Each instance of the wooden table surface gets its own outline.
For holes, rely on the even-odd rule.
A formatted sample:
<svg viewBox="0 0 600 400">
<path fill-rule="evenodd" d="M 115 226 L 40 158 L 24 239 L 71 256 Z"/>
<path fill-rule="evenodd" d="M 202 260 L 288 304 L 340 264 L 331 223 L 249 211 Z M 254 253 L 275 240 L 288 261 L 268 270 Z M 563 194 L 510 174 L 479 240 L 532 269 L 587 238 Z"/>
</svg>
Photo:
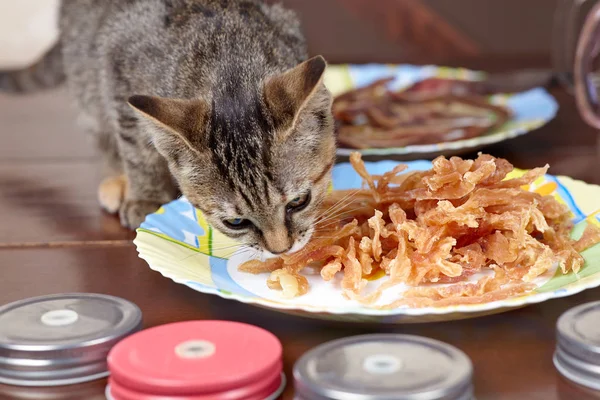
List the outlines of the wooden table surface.
<svg viewBox="0 0 600 400">
<path fill-rule="evenodd" d="M 246 322 L 266 328 L 279 337 L 283 344 L 286 373 L 290 376 L 294 362 L 306 351 L 326 341 L 352 335 L 379 332 L 391 332 L 421 335 L 441 340 L 465 351 L 474 363 L 474 382 L 477 399 L 593 399 L 561 379 L 551 363 L 555 342 L 555 321 L 562 312 L 580 303 L 600 299 L 600 289 L 592 289 L 572 297 L 554 300 L 498 315 L 460 321 L 396 326 L 343 324 L 290 316 L 199 293 L 173 282 L 150 270 L 137 254 L 131 242 L 133 234 L 121 228 L 116 218 L 103 214 L 98 207 L 95 196 L 98 179 L 97 158 L 85 137 L 76 127 L 64 93 L 58 90 L 27 97 L 0 97 L 0 304 L 34 296 L 65 292 L 96 292 L 119 296 L 135 302 L 142 309 L 146 327 L 178 321 L 197 319 L 222 319 Z M 519 138 L 488 147 L 485 152 L 508 159 L 518 167 L 528 168 L 550 163 L 551 173 L 566 175 L 600 185 L 600 144 L 598 133 L 584 124 L 578 114 L 572 96 L 557 88 L 553 93 L 561 105 L 557 118 L 543 128 Z M 103 399 L 104 381 L 72 387 L 33 390 L 0 386 L 0 399 Z M 294 389 L 289 384 L 283 399 L 292 399 Z"/>
</svg>

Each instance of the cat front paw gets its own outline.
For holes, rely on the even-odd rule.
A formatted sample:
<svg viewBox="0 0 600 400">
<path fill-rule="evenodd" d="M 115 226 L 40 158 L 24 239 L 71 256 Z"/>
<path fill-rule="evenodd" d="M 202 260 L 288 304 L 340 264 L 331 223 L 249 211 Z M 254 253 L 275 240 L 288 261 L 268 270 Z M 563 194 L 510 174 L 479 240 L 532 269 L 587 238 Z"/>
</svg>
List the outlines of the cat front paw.
<svg viewBox="0 0 600 400">
<path fill-rule="evenodd" d="M 129 200 L 125 200 L 120 208 L 119 213 L 122 226 L 134 230 L 138 228 L 144 221 L 147 215 L 155 212 L 161 207 L 161 203 L 151 201 Z"/>
<path fill-rule="evenodd" d="M 99 186 L 98 191 L 98 199 L 103 209 L 109 213 L 114 214 L 118 212 L 124 200 L 126 191 L 127 181 L 125 175 L 110 177 L 104 179 Z"/>
</svg>

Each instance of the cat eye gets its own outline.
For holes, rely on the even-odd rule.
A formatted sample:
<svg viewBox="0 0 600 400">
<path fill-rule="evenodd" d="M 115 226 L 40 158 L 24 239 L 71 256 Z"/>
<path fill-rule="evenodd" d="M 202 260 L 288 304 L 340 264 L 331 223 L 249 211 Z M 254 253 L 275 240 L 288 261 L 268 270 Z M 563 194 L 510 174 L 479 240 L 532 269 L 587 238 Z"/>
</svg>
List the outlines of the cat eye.
<svg viewBox="0 0 600 400">
<path fill-rule="evenodd" d="M 234 219 L 229 219 L 223 220 L 223 222 L 228 228 L 233 229 L 243 229 L 248 227 L 252 224 L 249 220 L 240 218 L 232 218 Z"/>
<path fill-rule="evenodd" d="M 297 197 L 290 201 L 286 206 L 286 211 L 289 212 L 296 212 L 300 211 L 306 207 L 309 203 L 311 198 L 311 194 L 312 193 L 308 192 L 305 194 Z"/>
</svg>

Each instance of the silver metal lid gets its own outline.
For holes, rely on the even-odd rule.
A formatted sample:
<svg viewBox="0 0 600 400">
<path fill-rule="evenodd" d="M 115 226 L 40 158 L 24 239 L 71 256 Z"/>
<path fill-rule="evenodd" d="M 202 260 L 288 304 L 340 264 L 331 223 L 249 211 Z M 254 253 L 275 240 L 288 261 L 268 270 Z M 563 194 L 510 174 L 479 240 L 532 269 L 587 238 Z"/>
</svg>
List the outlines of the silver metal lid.
<svg viewBox="0 0 600 400">
<path fill-rule="evenodd" d="M 600 301 L 577 306 L 564 313 L 557 321 L 557 346 L 554 356 L 554 363 L 559 372 L 568 379 L 576 383 L 600 391 Z"/>
<path fill-rule="evenodd" d="M 320 400 L 468 400 L 473 399 L 472 374 L 472 364 L 468 357 L 461 351 L 449 345 L 432 339 L 408 335 L 376 334 L 341 339 L 324 344 L 306 353 L 294 366 L 294 375 L 297 397 L 301 399 Z"/>
<path fill-rule="evenodd" d="M 74 293 L 37 297 L 11 303 L 0 307 L 0 383 L 25 386 L 52 386 L 74 384 L 101 378 L 108 375 L 106 360 L 107 355 L 112 346 L 124 337 L 141 329 L 142 318 L 140 309 L 134 304 L 123 299 L 107 295 Z"/>
</svg>

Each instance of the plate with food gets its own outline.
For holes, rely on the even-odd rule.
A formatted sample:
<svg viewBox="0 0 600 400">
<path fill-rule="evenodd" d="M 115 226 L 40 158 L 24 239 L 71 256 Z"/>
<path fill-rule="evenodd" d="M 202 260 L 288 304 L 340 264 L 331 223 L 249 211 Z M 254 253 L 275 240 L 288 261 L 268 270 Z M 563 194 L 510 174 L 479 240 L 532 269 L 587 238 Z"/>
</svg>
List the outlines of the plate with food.
<svg viewBox="0 0 600 400">
<path fill-rule="evenodd" d="M 457 319 L 498 312 L 573 294 L 600 285 L 600 219 L 597 200 L 600 196 L 600 187 L 571 179 L 547 174 L 548 165 L 526 171 L 515 169 L 508 161 L 481 154 L 474 160 L 440 156 L 433 161 L 413 161 L 402 163 L 392 161 L 364 162 L 360 153 L 351 153 L 350 163 L 337 164 L 333 169 L 332 188 L 324 202 L 311 239 L 305 247 L 294 253 L 265 259 L 253 249 L 235 242 L 210 227 L 201 213 L 184 198 L 171 202 L 149 216 L 138 230 L 135 241 L 140 257 L 164 276 L 198 291 L 282 311 L 329 319 L 397 323 Z"/>
<path fill-rule="evenodd" d="M 481 72 L 443 67 L 427 66 L 369 64 L 365 65 L 335 65 L 328 68 L 324 82 L 334 95 L 333 109 L 339 146 L 338 155 L 347 156 L 355 150 L 370 156 L 394 155 L 405 159 L 426 158 L 437 155 L 455 155 L 525 134 L 544 125 L 556 115 L 558 105 L 552 96 L 542 87 L 531 87 L 542 83 L 545 75 L 529 72 L 489 76 Z"/>
</svg>

